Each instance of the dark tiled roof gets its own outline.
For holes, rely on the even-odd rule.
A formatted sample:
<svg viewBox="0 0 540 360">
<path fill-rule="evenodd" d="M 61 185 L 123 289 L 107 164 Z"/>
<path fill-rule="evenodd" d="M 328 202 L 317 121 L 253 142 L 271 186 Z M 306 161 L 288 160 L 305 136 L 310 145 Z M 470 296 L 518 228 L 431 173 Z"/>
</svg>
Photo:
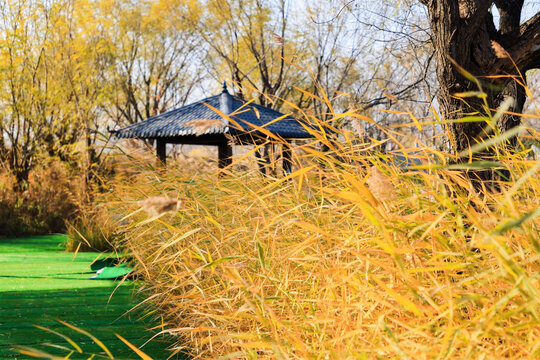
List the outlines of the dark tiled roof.
<svg viewBox="0 0 540 360">
<path fill-rule="evenodd" d="M 289 116 L 285 117 L 282 113 L 260 105 L 248 103 L 241 99 L 231 95 L 225 90 L 219 95 L 213 96 L 200 101 L 150 118 L 146 120 L 112 132 L 118 138 L 154 138 L 209 134 L 231 134 L 235 135 L 249 133 L 256 135 L 263 135 L 256 127 L 262 127 L 273 134 L 283 138 L 311 138 L 312 136 L 301 124 L 299 120 Z M 202 133 L 193 127 L 193 120 L 219 120 L 223 118 L 211 108 L 217 109 L 223 113 L 227 114 L 238 124 L 230 123 L 225 123 L 221 126 L 210 126 Z M 284 118 L 277 121 L 273 121 L 280 117 Z"/>
</svg>

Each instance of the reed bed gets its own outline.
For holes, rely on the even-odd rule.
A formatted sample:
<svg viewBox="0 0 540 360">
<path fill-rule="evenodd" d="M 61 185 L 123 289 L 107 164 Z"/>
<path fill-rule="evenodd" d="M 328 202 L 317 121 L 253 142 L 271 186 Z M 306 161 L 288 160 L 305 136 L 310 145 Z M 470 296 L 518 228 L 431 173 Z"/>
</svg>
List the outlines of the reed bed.
<svg viewBox="0 0 540 360">
<path fill-rule="evenodd" d="M 539 162 L 531 159 L 527 151 L 508 153 L 503 139 L 492 138 L 497 163 L 471 159 L 468 164 L 452 164 L 452 156 L 428 147 L 402 148 L 401 152 L 417 159 L 415 165 L 397 166 L 390 161 L 392 154 L 377 152 L 348 133 L 336 140 L 319 132 L 317 141 L 326 143 L 329 150 L 323 153 L 311 144 L 297 145 L 293 174 L 282 177 L 261 176 L 257 171 L 236 171 L 232 166 L 217 177 L 215 173 L 195 174 L 179 167 L 157 170 L 138 165 L 137 175 L 115 183 L 109 199 L 110 210 L 121 218 L 126 248 L 137 258 L 136 271 L 143 280 L 149 301 L 155 304 L 164 322 L 164 331 L 178 336 L 176 352 L 186 352 L 198 359 L 378 359 L 395 358 L 423 359 L 540 358 L 540 327 Z M 511 179 L 486 189 L 472 184 L 464 174 L 481 168 L 508 170 Z M 152 197 L 171 206 L 152 209 Z M 538 141 L 538 134 L 531 130 L 533 141 Z"/>
</svg>

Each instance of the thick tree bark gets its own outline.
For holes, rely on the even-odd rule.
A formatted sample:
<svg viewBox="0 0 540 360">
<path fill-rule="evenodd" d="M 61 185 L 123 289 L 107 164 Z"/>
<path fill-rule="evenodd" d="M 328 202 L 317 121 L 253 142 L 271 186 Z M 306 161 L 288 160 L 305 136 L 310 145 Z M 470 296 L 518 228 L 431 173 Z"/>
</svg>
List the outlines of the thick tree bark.
<svg viewBox="0 0 540 360">
<path fill-rule="evenodd" d="M 486 124 L 481 122 L 467 123 L 451 122 L 469 114 L 484 115 L 492 113 L 507 99 L 512 98 L 508 112 L 522 113 L 525 100 L 524 83 L 526 86 L 525 71 L 540 66 L 540 13 L 520 26 L 523 0 L 421 0 L 428 8 L 430 23 L 437 62 L 437 75 L 440 86 L 438 99 L 443 117 L 450 122 L 449 128 L 456 153 L 460 153 L 488 136 L 485 130 Z M 506 114 L 498 120 L 498 128 L 504 132 L 520 124 L 520 116 Z M 480 90 L 486 94 L 485 100 L 480 97 L 468 97 L 464 99 L 455 96 L 456 94 Z M 490 9 L 494 3 L 500 14 L 499 31 L 495 27 Z M 475 77 L 477 81 L 469 77 L 467 73 Z"/>
</svg>

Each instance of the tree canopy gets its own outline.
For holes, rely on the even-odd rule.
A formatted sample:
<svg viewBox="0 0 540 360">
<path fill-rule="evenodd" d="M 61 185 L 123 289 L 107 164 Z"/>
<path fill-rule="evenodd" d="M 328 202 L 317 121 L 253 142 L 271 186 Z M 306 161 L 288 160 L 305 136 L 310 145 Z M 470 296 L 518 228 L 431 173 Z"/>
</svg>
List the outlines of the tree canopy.
<svg viewBox="0 0 540 360">
<path fill-rule="evenodd" d="M 340 112 L 354 111 L 374 118 L 374 123 L 357 122 L 354 118 L 343 117 L 335 127 L 348 129 L 376 142 L 387 139 L 386 127 L 401 120 L 399 112 L 412 112 L 424 117 L 433 115 L 431 104 L 436 95 L 442 113 L 448 120 L 472 111 L 484 114 L 497 108 L 509 96 L 513 96 L 512 113 L 522 112 L 525 99 L 526 71 L 538 67 L 539 37 L 539 14 L 523 22 L 524 1 L 420 0 L 400 3 L 365 1 L 329 2 L 321 0 L 300 3 L 287 0 L 172 1 L 168 0 L 6 0 L 0 6 L 0 161 L 10 168 L 19 183 L 24 183 L 37 158 L 46 154 L 79 164 L 89 175 L 102 154 L 101 147 L 106 141 L 106 128 L 134 123 L 218 91 L 222 81 L 228 81 L 236 94 L 282 111 L 302 111 L 303 115 L 325 120 Z M 455 149 L 461 150 L 482 136 L 480 126 L 454 123 L 451 127 Z M 519 123 L 519 116 L 509 115 L 500 119 L 500 129 L 505 130 Z M 487 104 L 481 99 L 457 97 L 475 91 L 486 92 Z M 442 146 L 439 137 L 416 133 L 431 145 Z M 437 73 L 433 71 L 433 58 L 437 63 Z M 469 73 L 475 80 L 467 79 Z"/>
</svg>

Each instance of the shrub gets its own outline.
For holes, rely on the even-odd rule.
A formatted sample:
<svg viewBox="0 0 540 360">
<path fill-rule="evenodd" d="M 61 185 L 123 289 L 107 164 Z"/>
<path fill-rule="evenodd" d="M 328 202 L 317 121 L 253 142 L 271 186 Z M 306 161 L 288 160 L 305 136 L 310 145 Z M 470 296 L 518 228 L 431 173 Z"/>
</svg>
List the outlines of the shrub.
<svg viewBox="0 0 540 360">
<path fill-rule="evenodd" d="M 66 220 L 73 219 L 76 215 L 78 210 L 80 186 L 74 177 L 66 168 L 64 164 L 53 159 L 47 159 L 43 164 L 37 167 L 31 172 L 27 188 L 23 193 L 16 192 L 13 187 L 14 179 L 6 170 L 0 174 L 0 234 L 4 236 L 15 236 L 64 232 L 66 225 Z"/>
</svg>

